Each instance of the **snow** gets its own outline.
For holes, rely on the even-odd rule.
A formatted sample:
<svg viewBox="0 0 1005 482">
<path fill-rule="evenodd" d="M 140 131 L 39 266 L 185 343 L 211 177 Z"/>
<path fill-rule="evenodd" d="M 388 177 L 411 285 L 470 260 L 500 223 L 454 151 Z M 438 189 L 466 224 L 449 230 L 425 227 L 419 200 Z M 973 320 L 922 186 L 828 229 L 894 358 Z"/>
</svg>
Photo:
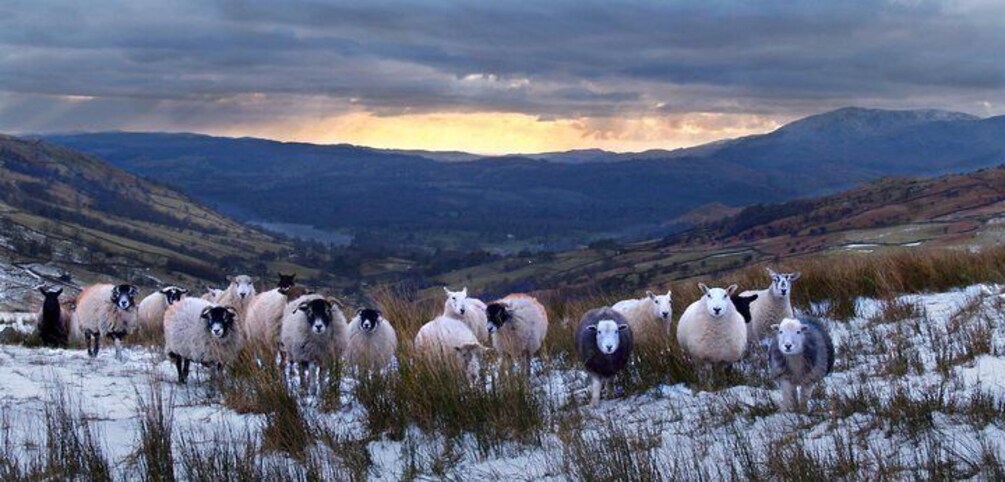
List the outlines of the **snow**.
<svg viewBox="0 0 1005 482">
<path fill-rule="evenodd" d="M 885 404 L 900 390 L 916 400 L 948 387 L 951 396 L 963 401 L 979 390 L 1000 400 L 1005 388 L 1005 329 L 1000 298 L 985 293 L 998 293 L 999 287 L 977 285 L 944 293 L 904 295 L 897 301 L 917 304 L 920 316 L 903 320 L 882 320 L 885 301 L 860 299 L 857 317 L 847 322 L 823 320 L 831 329 L 838 355 L 835 371 L 810 401 L 810 414 L 779 413 L 772 408 L 781 398 L 771 384 L 740 385 L 709 393 L 671 381 L 646 392 L 611 400 L 609 393 L 595 409 L 586 408 L 588 378 L 580 371 L 535 366 L 535 387 L 552 407 L 583 407 L 558 409 L 560 416 L 578 411 L 584 418 L 581 437 L 604 437 L 612 423 L 626 434 L 653 442 L 651 454 L 669 464 L 681 459 L 717 474 L 738 464 L 737 443 L 749 443 L 754 455 L 783 441 L 795 440 L 814 452 L 831 453 L 840 439 L 854 441 L 870 460 L 884 459 L 904 461 L 906 480 L 919 468 L 906 462 L 917 460 L 925 444 L 871 411 L 849 413 L 831 412 L 823 398 L 854 398 L 860 393 L 873 393 Z M 103 433 L 109 456 L 122 468 L 137 444 L 137 402 L 155 389 L 174 402 L 175 433 L 206 433 L 217 429 L 258 434 L 263 416 L 239 414 L 223 406 L 209 389 L 203 371 L 195 370 L 189 386 L 176 386 L 174 368 L 159 351 L 135 346 L 127 348 L 125 362 L 116 362 L 111 350 L 103 350 L 97 359 L 89 359 L 83 351 L 0 345 L 0 408 L 22 430 L 21 437 L 37 436 L 37 421 L 56 386 L 60 386 Z M 508 444 L 483 458 L 473 440 L 463 440 L 447 473 L 463 479 L 565 480 L 563 440 L 555 430 L 546 430 L 539 445 Z M 407 473 L 410 453 L 422 468 L 441 455 L 444 440 L 413 428 L 408 429 L 404 440 L 377 439 L 367 446 L 373 465 L 369 476 L 374 480 L 399 480 Z M 958 342 L 954 318 L 975 305 L 973 317 L 991 320 L 993 351 L 957 364 L 944 375 L 937 368 L 935 341 Z M 995 423 L 977 429 L 955 413 L 934 413 L 932 433 L 949 453 L 968 454 L 984 440 L 1001 440 L 1005 434 Z M 343 407 L 335 413 L 319 413 L 310 399 L 304 402 L 309 414 L 348 437 L 363 437 L 366 411 L 351 399 L 352 379 L 343 382 Z M 896 376 L 886 373 L 892 353 L 907 356 L 915 353 L 923 369 Z M 906 346 L 888 345 L 903 334 Z M 746 367 L 755 373 L 762 368 Z"/>
</svg>

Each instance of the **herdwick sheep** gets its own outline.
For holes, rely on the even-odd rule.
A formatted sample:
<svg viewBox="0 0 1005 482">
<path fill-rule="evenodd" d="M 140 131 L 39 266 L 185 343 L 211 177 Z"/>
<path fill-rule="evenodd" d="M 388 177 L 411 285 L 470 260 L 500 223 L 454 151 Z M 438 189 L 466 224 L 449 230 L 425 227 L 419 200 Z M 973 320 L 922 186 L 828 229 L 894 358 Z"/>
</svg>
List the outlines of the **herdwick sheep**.
<svg viewBox="0 0 1005 482">
<path fill-rule="evenodd" d="M 777 332 L 769 350 L 769 360 L 772 377 L 779 383 L 782 394 L 782 409 L 804 411 L 806 399 L 804 392 L 807 388 L 823 379 L 833 369 L 835 354 L 832 339 L 823 324 L 809 319 L 802 321 L 788 317 L 771 328 Z"/>
<path fill-rule="evenodd" d="M 393 359 L 397 348 L 397 335 L 392 325 L 384 318 L 379 310 L 366 308 L 358 309 L 356 315 L 350 322 L 348 328 L 348 342 L 345 353 L 346 361 L 356 366 L 367 369 L 379 369 L 388 366 Z"/>
<path fill-rule="evenodd" d="M 281 324 L 280 340 L 284 359 L 289 365 L 298 364 L 301 380 L 302 388 L 309 390 L 311 386 L 309 378 L 310 365 L 314 363 L 318 368 L 320 382 L 322 367 L 329 362 L 337 361 L 344 353 L 347 341 L 347 325 L 341 303 L 334 299 L 315 294 L 303 296 L 287 304 Z"/>
<path fill-rule="evenodd" d="M 231 307 L 220 306 L 198 298 L 185 298 L 169 307 L 164 318 L 165 342 L 165 351 L 176 366 L 179 384 L 186 384 L 191 362 L 193 361 L 213 368 L 211 375 L 218 375 L 224 366 L 233 363 L 241 347 L 240 327 L 236 320 L 237 312 Z"/>
<path fill-rule="evenodd" d="M 661 334 L 669 336 L 672 317 L 672 293 L 668 290 L 665 295 L 656 295 L 647 290 L 645 297 L 638 299 L 631 299 L 620 301 L 611 308 L 625 317 L 632 329 L 633 335 L 638 342 L 655 340 Z"/>
<path fill-rule="evenodd" d="M 481 369 L 481 359 L 487 348 L 480 344 L 475 336 L 462 321 L 447 316 L 439 316 L 421 327 L 415 338 L 414 345 L 417 357 L 426 362 L 437 364 L 442 363 L 458 374 L 463 374 L 472 385 L 477 384 Z"/>
<path fill-rule="evenodd" d="M 528 376 L 530 375 L 530 361 L 532 356 L 538 352 L 547 333 L 548 325 L 547 313 L 543 305 L 534 298 L 525 294 L 512 294 L 487 305 L 486 311 L 488 322 L 488 330 L 491 335 L 494 349 L 513 361 L 522 361 Z"/>
<path fill-rule="evenodd" d="M 446 287 L 443 288 L 447 296 L 442 315 L 454 318 L 464 322 L 475 335 L 479 342 L 483 343 L 487 342 L 489 336 L 487 327 L 486 308 L 485 303 L 478 299 L 468 297 L 468 291 L 466 286 L 460 291 L 451 291 Z"/>
<path fill-rule="evenodd" d="M 772 335 L 770 327 L 781 322 L 784 318 L 792 318 L 794 315 L 791 303 L 791 291 L 792 285 L 800 276 L 799 272 L 779 274 L 768 268 L 772 281 L 770 286 L 763 290 L 743 292 L 743 295 L 757 294 L 758 298 L 750 304 L 751 320 L 748 333 L 748 338 L 752 343 L 756 343 Z"/>
<path fill-rule="evenodd" d="M 99 351 L 101 338 L 110 336 L 115 342 L 116 358 L 122 361 L 122 340 L 126 335 L 134 330 L 137 322 L 137 311 L 134 299 L 138 292 L 137 287 L 127 284 L 114 285 L 110 284 L 97 284 L 85 288 L 78 297 L 76 310 L 73 316 L 73 324 L 78 335 L 82 335 L 87 343 L 89 357 L 96 357 Z"/>
<path fill-rule="evenodd" d="M 214 301 L 217 305 L 233 307 L 237 312 L 237 319 L 243 324 L 245 317 L 248 306 L 257 292 L 254 285 L 255 279 L 246 275 L 239 275 L 234 277 L 228 277 L 230 284 Z"/>
<path fill-rule="evenodd" d="M 678 342 L 682 349 L 698 362 L 733 363 L 743 358 L 747 342 L 747 329 L 743 317 L 737 311 L 730 298 L 737 288 L 734 284 L 725 289 L 719 288 L 709 288 L 702 282 L 699 286 L 703 294 L 701 298 L 689 305 L 678 322 L 677 335 Z"/>
<path fill-rule="evenodd" d="M 59 288 L 51 290 L 42 286 L 38 288 L 44 297 L 44 301 L 36 319 L 39 337 L 44 345 L 50 347 L 66 347 L 71 327 L 72 312 L 68 306 L 63 306 L 58 299 L 63 290 Z"/>
<path fill-rule="evenodd" d="M 591 378 L 591 406 L 598 405 L 604 381 L 614 376 L 628 364 L 633 348 L 633 331 L 627 319 L 616 310 L 607 307 L 590 310 L 582 317 L 575 335 L 576 350 L 580 360 L 584 365 Z"/>
<path fill-rule="evenodd" d="M 165 312 L 169 306 L 179 301 L 184 295 L 188 293 L 186 289 L 174 286 L 168 286 L 153 293 L 144 298 L 138 305 L 138 310 L 139 328 L 147 332 L 152 333 L 161 332 L 163 329 L 163 323 Z"/>
</svg>

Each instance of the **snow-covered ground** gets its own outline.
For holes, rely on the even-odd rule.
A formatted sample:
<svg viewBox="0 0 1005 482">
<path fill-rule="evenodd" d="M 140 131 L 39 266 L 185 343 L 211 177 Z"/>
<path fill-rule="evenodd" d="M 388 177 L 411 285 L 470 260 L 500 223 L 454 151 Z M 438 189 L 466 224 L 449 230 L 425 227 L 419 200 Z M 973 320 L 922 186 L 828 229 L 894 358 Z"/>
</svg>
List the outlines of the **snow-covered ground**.
<svg viewBox="0 0 1005 482">
<path fill-rule="evenodd" d="M 895 301 L 859 300 L 858 317 L 848 322 L 829 322 L 839 356 L 833 373 L 811 401 L 809 414 L 780 413 L 773 407 L 780 397 L 770 384 L 757 383 L 703 393 L 672 382 L 644 393 L 603 401 L 596 409 L 566 408 L 559 418 L 579 420 L 575 431 L 563 430 L 557 422 L 536 444 L 510 444 L 483 457 L 470 443 L 453 448 L 444 475 L 467 479 L 539 480 L 577 478 L 567 470 L 577 467 L 572 439 L 604 447 L 620 436 L 635 452 L 633 462 L 667 477 L 705 474 L 723 478 L 749 473 L 751 463 L 769 465 L 769 456 L 797 448 L 832 463 L 852 452 L 858 470 L 867 475 L 886 469 L 907 480 L 927 474 L 933 459 L 947 462 L 956 476 L 971 476 L 984 448 L 1005 459 L 1005 414 L 988 423 L 973 419 L 973 406 L 983 393 L 1000 404 L 1005 396 L 1005 328 L 1000 297 L 987 295 L 980 285 L 946 293 L 906 295 Z M 109 457 L 124 471 L 138 442 L 138 401 L 155 388 L 174 404 L 175 434 L 209 432 L 215 428 L 260 431 L 262 415 L 241 415 L 221 405 L 201 372 L 187 387 L 174 385 L 174 370 L 161 353 L 139 347 L 128 348 L 125 362 L 116 361 L 111 350 L 104 350 L 97 359 L 89 359 L 82 350 L 60 350 L 0 345 L 0 409 L 14 428 L 15 438 L 40 440 L 39 428 L 44 408 L 59 385 L 103 434 Z M 398 480 L 408 473 L 428 471 L 444 453 L 443 440 L 411 430 L 403 441 L 381 439 L 367 442 L 371 479 Z M 534 384 L 554 407 L 565 407 L 570 394 L 585 402 L 586 377 L 578 371 L 552 369 L 539 371 Z M 310 399 L 304 403 L 308 412 L 350 439 L 365 435 L 365 410 L 351 399 L 351 380 L 345 380 L 342 409 L 334 413 L 318 413 Z M 990 350 L 965 346 L 990 339 Z M 746 367 L 746 375 L 753 381 L 761 367 Z M 908 313 L 903 320 L 890 320 L 891 313 Z M 990 352 L 968 356 L 973 349 Z"/>
</svg>

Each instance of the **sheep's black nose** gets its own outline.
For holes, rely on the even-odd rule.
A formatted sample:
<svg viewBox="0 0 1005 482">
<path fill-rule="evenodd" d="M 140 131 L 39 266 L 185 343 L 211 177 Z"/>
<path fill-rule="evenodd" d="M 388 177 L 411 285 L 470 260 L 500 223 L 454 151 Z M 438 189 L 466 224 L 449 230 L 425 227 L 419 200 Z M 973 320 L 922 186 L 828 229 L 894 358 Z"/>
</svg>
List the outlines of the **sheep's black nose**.
<svg viewBox="0 0 1005 482">
<path fill-rule="evenodd" d="M 721 309 L 722 308 L 715 308 L 713 309 L 716 314 L 720 313 Z"/>
<path fill-rule="evenodd" d="M 669 312 L 662 312 L 662 316 L 665 318 L 669 316 Z"/>
<path fill-rule="evenodd" d="M 610 351 L 613 349 L 613 345 L 607 345 L 606 348 L 609 352 Z"/>
<path fill-rule="evenodd" d="M 786 344 L 785 347 L 786 350 L 791 350 L 792 346 L 791 344 Z"/>
</svg>

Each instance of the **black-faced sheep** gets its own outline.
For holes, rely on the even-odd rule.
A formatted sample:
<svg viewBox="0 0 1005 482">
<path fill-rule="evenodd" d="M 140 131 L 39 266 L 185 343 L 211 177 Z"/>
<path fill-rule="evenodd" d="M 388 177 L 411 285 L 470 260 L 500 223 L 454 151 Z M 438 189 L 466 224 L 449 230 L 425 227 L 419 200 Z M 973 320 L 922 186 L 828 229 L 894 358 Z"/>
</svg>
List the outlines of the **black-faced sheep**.
<svg viewBox="0 0 1005 482">
<path fill-rule="evenodd" d="M 397 337 L 393 326 L 384 318 L 379 310 L 366 308 L 357 310 L 356 316 L 350 321 L 348 328 L 348 342 L 345 354 L 347 362 L 364 369 L 379 369 L 388 366 L 393 359 L 397 348 Z"/>
<path fill-rule="evenodd" d="M 97 284 L 85 288 L 78 297 L 76 309 L 73 316 L 73 324 L 78 334 L 82 335 L 87 344 L 89 356 L 96 357 L 99 351 L 101 338 L 110 337 L 115 341 L 116 357 L 122 361 L 122 339 L 134 330 L 137 323 L 136 305 L 134 299 L 138 292 L 137 287 L 127 284 L 114 285 L 110 284 Z"/>
<path fill-rule="evenodd" d="M 212 367 L 214 376 L 219 374 L 224 366 L 232 363 L 236 358 L 241 347 L 242 339 L 239 325 L 236 320 L 237 312 L 231 307 L 220 306 L 198 298 L 185 298 L 171 306 L 166 312 L 164 321 L 165 339 L 165 351 L 176 367 L 178 375 L 178 383 L 183 384 L 187 382 L 191 361 Z"/>
<path fill-rule="evenodd" d="M 672 294 L 670 290 L 664 295 L 656 295 L 648 290 L 645 297 L 638 299 L 630 299 L 620 301 L 611 307 L 626 318 L 635 338 L 640 343 L 658 339 L 660 335 L 669 335 L 672 317 Z"/>
<path fill-rule="evenodd" d="M 444 305 L 443 316 L 448 316 L 459 320 L 465 323 L 472 331 L 481 343 L 487 342 L 489 336 L 487 327 L 486 308 L 485 303 L 478 299 L 469 297 L 467 287 L 465 287 L 460 291 L 450 291 L 448 287 L 444 287 L 447 297 Z"/>
<path fill-rule="evenodd" d="M 139 328 L 149 333 L 160 333 L 163 329 L 163 322 L 164 316 L 168 307 L 182 299 L 183 296 L 188 293 L 187 289 L 182 288 L 175 286 L 168 286 L 153 293 L 144 298 L 138 305 L 138 310 Z"/>
<path fill-rule="evenodd" d="M 832 340 L 828 331 L 824 325 L 814 320 L 808 319 L 801 321 L 788 317 L 771 328 L 777 332 L 769 350 L 769 359 L 771 375 L 779 383 L 782 394 L 782 408 L 786 410 L 804 410 L 806 401 L 805 390 L 825 377 L 833 369 L 835 354 Z"/>
<path fill-rule="evenodd" d="M 39 337 L 44 345 L 50 347 L 66 347 L 71 329 L 72 312 L 68 307 L 61 304 L 59 298 L 63 290 L 59 288 L 51 290 L 44 287 L 39 287 L 39 291 L 43 294 L 44 300 L 41 308 L 37 316 L 37 326 Z"/>
<path fill-rule="evenodd" d="M 514 361 L 523 362 L 526 373 L 530 375 L 530 360 L 540 349 L 548 329 L 548 318 L 544 306 L 533 297 L 525 294 L 512 294 L 487 305 L 486 311 L 488 322 L 488 330 L 492 336 L 493 347 L 496 351 Z"/>
<path fill-rule="evenodd" d="M 742 359 L 747 345 L 747 330 L 745 321 L 737 311 L 730 298 L 737 288 L 734 284 L 725 289 L 719 288 L 709 288 L 702 282 L 699 286 L 703 294 L 701 298 L 689 305 L 680 318 L 677 329 L 677 337 L 680 347 L 697 362 L 732 363 Z"/>
<path fill-rule="evenodd" d="M 288 364 L 298 364 L 300 372 L 302 388 L 310 389 L 309 371 L 311 364 L 317 365 L 320 377 L 322 368 L 331 362 L 336 361 L 343 356 L 347 340 L 347 325 L 341 303 L 334 299 L 315 294 L 303 296 L 287 304 L 281 324 L 280 340 L 284 358 Z"/>
<path fill-rule="evenodd" d="M 414 345 L 417 357 L 428 363 L 441 363 L 459 375 L 464 375 L 470 384 L 476 384 L 480 376 L 482 356 L 486 350 L 467 326 L 461 321 L 451 317 L 439 316 L 421 327 L 415 338 Z"/>
<path fill-rule="evenodd" d="M 633 333 L 627 319 L 614 309 L 605 307 L 591 310 L 582 317 L 575 335 L 576 349 L 580 360 L 591 377 L 591 407 L 599 402 L 604 381 L 614 376 L 626 366 L 630 359 L 633 348 Z"/>
<path fill-rule="evenodd" d="M 783 319 L 792 318 L 794 314 L 791 302 L 791 292 L 793 284 L 800 276 L 799 272 L 779 274 L 768 268 L 768 272 L 771 277 L 771 284 L 767 289 L 755 291 L 744 292 L 743 295 L 757 294 L 758 298 L 750 304 L 751 320 L 748 333 L 748 339 L 755 344 L 766 338 L 771 336 L 772 332 L 770 327 L 774 324 L 779 324 Z"/>
</svg>

